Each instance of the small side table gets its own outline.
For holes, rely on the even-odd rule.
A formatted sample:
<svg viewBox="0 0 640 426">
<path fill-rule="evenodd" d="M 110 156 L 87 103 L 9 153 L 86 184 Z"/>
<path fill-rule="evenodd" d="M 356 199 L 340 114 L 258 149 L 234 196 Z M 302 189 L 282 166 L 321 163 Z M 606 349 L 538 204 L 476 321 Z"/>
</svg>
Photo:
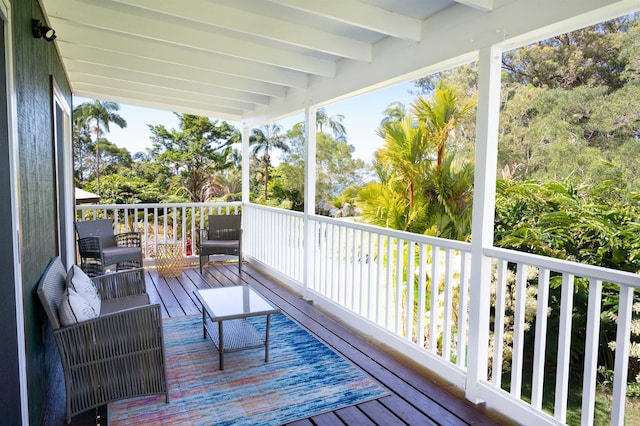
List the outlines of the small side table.
<svg viewBox="0 0 640 426">
<path fill-rule="evenodd" d="M 184 258 L 182 242 L 180 241 L 176 241 L 172 242 L 157 243 L 156 264 L 159 275 L 165 277 L 176 277 L 182 275 L 184 264 Z"/>
</svg>

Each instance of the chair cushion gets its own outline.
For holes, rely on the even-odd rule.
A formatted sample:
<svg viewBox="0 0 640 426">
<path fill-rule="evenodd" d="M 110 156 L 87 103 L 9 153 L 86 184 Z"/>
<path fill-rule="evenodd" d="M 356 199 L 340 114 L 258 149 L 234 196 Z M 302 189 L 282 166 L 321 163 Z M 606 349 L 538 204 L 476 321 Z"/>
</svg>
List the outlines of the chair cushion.
<svg viewBox="0 0 640 426">
<path fill-rule="evenodd" d="M 71 288 L 67 288 L 63 294 L 59 310 L 59 317 L 60 323 L 64 326 L 68 326 L 97 317 L 96 312 L 86 300 Z"/>
<path fill-rule="evenodd" d="M 146 294 L 141 294 L 105 300 L 102 303 L 102 308 L 101 315 L 106 315 L 115 312 L 136 307 L 150 305 L 150 300 L 148 294 L 144 293 Z"/>
<path fill-rule="evenodd" d="M 69 272 L 71 280 L 67 279 L 67 285 L 86 300 L 93 309 L 97 315 L 100 315 L 101 309 L 101 299 L 97 289 L 91 278 L 87 276 L 85 272 L 81 268 L 74 264 Z"/>
<path fill-rule="evenodd" d="M 227 248 L 229 249 L 238 248 L 239 244 L 239 240 L 209 240 L 202 242 L 201 247 L 205 249 L 216 248 Z"/>
<path fill-rule="evenodd" d="M 140 247 L 111 247 L 109 248 L 103 248 L 103 253 L 105 265 L 104 266 L 112 265 L 118 263 L 128 261 L 134 261 L 141 262 L 142 258 L 142 252 Z"/>
</svg>

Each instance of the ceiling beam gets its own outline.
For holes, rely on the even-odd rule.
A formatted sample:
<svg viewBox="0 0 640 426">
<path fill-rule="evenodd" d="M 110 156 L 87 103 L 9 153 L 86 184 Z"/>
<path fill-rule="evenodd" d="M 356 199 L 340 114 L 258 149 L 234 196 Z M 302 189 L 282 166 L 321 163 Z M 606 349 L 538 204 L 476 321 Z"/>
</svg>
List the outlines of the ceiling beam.
<svg viewBox="0 0 640 426">
<path fill-rule="evenodd" d="M 221 75 L 233 76 L 248 81 L 250 85 L 264 83 L 265 87 L 270 86 L 274 87 L 279 86 L 289 87 L 306 88 L 308 83 L 308 78 L 306 74 L 242 60 L 181 47 L 163 44 L 152 40 L 136 38 L 89 27 L 83 27 L 79 24 L 71 23 L 55 18 L 50 18 L 56 28 L 62 27 L 64 31 L 56 40 L 61 49 L 82 48 L 98 49 L 103 55 L 111 54 L 125 56 L 131 61 L 135 58 L 151 60 L 155 62 L 154 66 L 159 66 L 163 63 L 189 67 Z"/>
<path fill-rule="evenodd" d="M 382 34 L 410 41 L 420 41 L 422 33 L 420 20 L 395 13 L 367 4 L 351 0 L 346 8 L 344 0 L 270 0 L 271 2 L 337 21 L 342 22 Z"/>
<path fill-rule="evenodd" d="M 100 28 L 134 37 L 147 38 L 178 46 L 187 47 L 243 59 L 253 62 L 261 63 L 326 77 L 335 77 L 335 63 L 329 60 L 244 40 L 204 29 L 202 25 L 195 24 L 190 26 L 168 17 L 137 8 L 127 8 L 121 5 L 117 9 L 109 2 L 101 0 L 87 0 L 80 2 L 69 0 L 52 0 L 48 3 L 47 12 L 49 17 L 80 23 L 86 26 Z M 62 36 L 64 32 L 60 28 L 57 32 Z"/>
<path fill-rule="evenodd" d="M 494 0 L 453 0 L 464 5 L 480 10 L 485 12 L 489 12 L 493 10 L 494 6 Z"/>
<path fill-rule="evenodd" d="M 258 37 L 350 59 L 370 62 L 372 58 L 372 45 L 367 43 L 300 25 L 283 19 L 276 19 L 241 10 L 218 3 L 215 4 L 204 0 L 191 0 L 187 8 L 183 3 L 172 1 L 144 0 L 113 0 L 116 2 L 184 19 L 230 30 Z"/>
</svg>

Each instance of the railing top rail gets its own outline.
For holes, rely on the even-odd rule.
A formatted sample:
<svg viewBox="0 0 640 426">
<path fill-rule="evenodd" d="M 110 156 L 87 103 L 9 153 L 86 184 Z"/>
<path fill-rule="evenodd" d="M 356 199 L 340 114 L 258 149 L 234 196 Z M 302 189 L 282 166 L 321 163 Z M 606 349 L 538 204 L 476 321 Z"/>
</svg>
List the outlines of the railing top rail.
<svg viewBox="0 0 640 426">
<path fill-rule="evenodd" d="M 551 271 L 569 273 L 579 277 L 592 278 L 603 281 L 640 288 L 640 275 L 634 273 L 623 271 L 618 271 L 602 267 L 578 263 L 576 262 L 542 256 L 503 248 L 492 247 L 483 249 L 485 255 L 491 257 L 517 263 L 521 263 L 536 267 L 549 269 Z"/>
<path fill-rule="evenodd" d="M 242 206 L 243 202 L 198 202 L 196 203 L 145 203 L 123 204 L 84 204 L 75 206 L 76 210 L 87 210 L 120 209 L 148 208 L 161 207 L 229 207 Z"/>
<path fill-rule="evenodd" d="M 247 206 L 248 207 L 280 214 L 288 215 L 301 218 L 304 217 L 304 213 L 296 211 L 288 210 L 280 208 L 268 206 L 252 203 L 248 203 Z"/>
<path fill-rule="evenodd" d="M 445 239 L 437 237 L 427 236 L 419 234 L 385 228 L 379 226 L 361 223 L 326 217 L 325 216 L 313 215 L 310 220 L 327 223 L 334 225 L 352 228 L 367 232 L 369 232 L 413 242 L 419 243 L 468 252 L 471 250 L 471 244 L 467 242 Z"/>
</svg>

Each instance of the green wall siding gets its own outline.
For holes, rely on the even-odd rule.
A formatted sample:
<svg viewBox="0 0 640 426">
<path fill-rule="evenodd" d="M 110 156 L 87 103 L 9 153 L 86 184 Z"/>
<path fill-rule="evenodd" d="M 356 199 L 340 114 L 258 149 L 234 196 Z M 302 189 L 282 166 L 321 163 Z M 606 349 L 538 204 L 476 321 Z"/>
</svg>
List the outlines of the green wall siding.
<svg viewBox="0 0 640 426">
<path fill-rule="evenodd" d="M 59 359 L 50 331 L 46 333 L 44 314 L 36 295 L 36 288 L 40 277 L 50 260 L 57 255 L 56 230 L 54 163 L 51 79 L 52 75 L 71 105 L 70 90 L 54 45 L 41 39 L 34 39 L 31 34 L 31 19 L 44 19 L 37 0 L 12 0 L 13 14 L 15 73 L 16 78 L 19 158 L 20 217 L 22 236 L 21 244 L 22 254 L 23 288 L 27 351 L 27 370 L 30 420 L 32 424 L 39 424 L 42 416 L 48 388 L 51 383 L 51 372 Z M 45 345 L 43 341 L 43 334 L 47 336 Z"/>
</svg>

